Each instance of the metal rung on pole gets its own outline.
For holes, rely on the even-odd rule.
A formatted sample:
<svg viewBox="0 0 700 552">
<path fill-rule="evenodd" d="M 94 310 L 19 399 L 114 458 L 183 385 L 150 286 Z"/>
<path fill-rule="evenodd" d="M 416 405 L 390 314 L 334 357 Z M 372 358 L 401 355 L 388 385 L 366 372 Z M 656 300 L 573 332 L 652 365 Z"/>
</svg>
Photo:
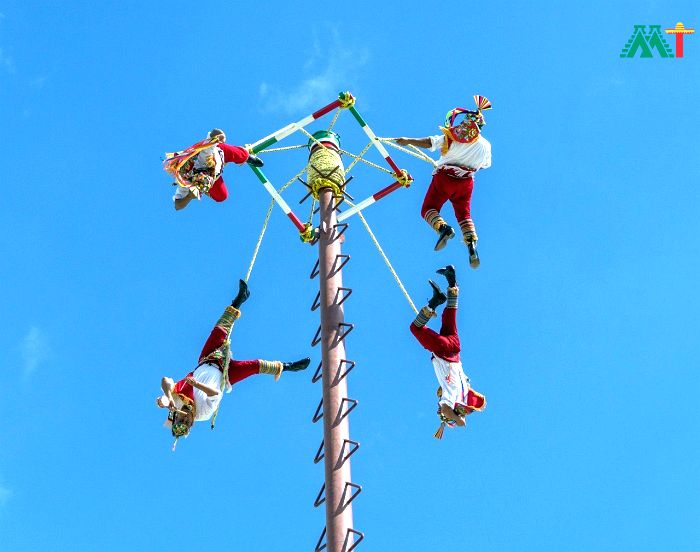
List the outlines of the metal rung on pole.
<svg viewBox="0 0 700 552">
<path fill-rule="evenodd" d="M 341 381 L 355 366 L 355 362 L 344 359 L 342 359 L 339 363 L 335 378 L 334 377 L 333 383 L 334 385 Z M 342 369 L 344 365 L 349 365 L 343 372 Z"/>
<path fill-rule="evenodd" d="M 317 451 L 316 455 L 314 459 L 314 464 L 316 464 L 322 460 L 325 456 L 324 448 L 325 446 L 325 440 L 322 440 L 322 441 Z"/>
<path fill-rule="evenodd" d="M 318 366 L 314 375 L 312 378 L 312 383 L 315 383 L 319 381 L 322 377 L 322 361 L 320 361 Z"/>
<path fill-rule="evenodd" d="M 340 455 L 336 464 L 336 469 L 340 468 L 360 447 L 360 443 L 356 441 L 349 439 L 344 439 L 343 445 L 341 449 Z M 345 452 L 346 448 L 349 444 L 352 447 L 347 454 Z"/>
<path fill-rule="evenodd" d="M 337 425 L 355 409 L 359 403 L 359 401 L 351 398 L 344 397 L 341 402 L 341 403 L 333 425 Z M 350 406 L 344 411 L 343 407 L 346 403 L 350 403 Z"/>
<path fill-rule="evenodd" d="M 362 491 L 362 487 L 361 486 L 351 482 L 346 482 L 344 490 L 343 489 L 342 499 L 339 505 L 339 511 L 343 511 Z M 345 501 L 346 496 L 348 487 L 353 488 L 349 500 Z M 324 488 L 325 490 L 325 483 Z"/>
<path fill-rule="evenodd" d="M 322 409 L 323 405 L 323 399 L 321 399 L 317 408 L 314 416 L 312 419 L 312 423 L 316 423 L 317 422 L 323 417 L 323 413 Z"/>
<path fill-rule="evenodd" d="M 325 483 L 324 483 L 321 488 L 314 502 L 314 507 L 317 507 L 324 503 L 326 499 L 324 495 L 325 491 Z M 345 493 L 343 493 L 344 497 Z"/>
<path fill-rule="evenodd" d="M 342 552 L 350 552 L 355 549 L 355 548 L 364 538 L 364 534 L 351 528 L 348 528 L 345 539 L 343 547 Z M 359 539 L 353 542 L 353 543 L 348 549 L 347 546 L 349 540 L 350 534 L 353 534 L 359 536 Z"/>
</svg>

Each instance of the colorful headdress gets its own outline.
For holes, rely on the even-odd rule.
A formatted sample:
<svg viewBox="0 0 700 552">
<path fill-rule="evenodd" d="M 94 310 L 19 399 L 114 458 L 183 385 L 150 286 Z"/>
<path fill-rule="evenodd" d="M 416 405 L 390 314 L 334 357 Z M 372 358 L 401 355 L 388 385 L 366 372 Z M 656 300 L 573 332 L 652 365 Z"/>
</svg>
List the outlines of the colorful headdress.
<svg viewBox="0 0 700 552">
<path fill-rule="evenodd" d="M 481 128 L 486 124 L 481 110 L 491 109 L 492 105 L 488 99 L 479 95 L 475 95 L 474 100 L 477 106 L 476 111 L 458 107 L 451 110 L 446 114 L 445 121 L 445 126 L 440 128 L 448 140 L 447 139 L 440 152 L 444 155 L 449 147 L 449 141 L 453 141 L 470 144 L 474 142 L 478 139 Z"/>
<path fill-rule="evenodd" d="M 187 423 L 176 419 L 174 414 L 180 414 L 189 418 L 194 422 L 194 410 L 193 405 L 183 405 L 182 410 L 169 411 L 168 419 L 172 435 L 176 438 L 171 449 L 175 451 L 179 437 L 188 437 L 192 423 Z"/>
<path fill-rule="evenodd" d="M 486 123 L 482 113 L 483 110 L 491 109 L 492 105 L 486 97 L 475 94 L 474 99 L 477 107 L 476 111 L 458 107 L 451 110 L 447 113 L 445 120 L 445 127 L 450 128 L 455 127 L 464 122 L 465 119 L 475 122 L 479 128 L 483 127 Z M 464 116 L 461 120 L 457 121 L 459 116 Z"/>
<path fill-rule="evenodd" d="M 482 412 L 486 406 L 486 399 L 484 395 L 471 389 L 468 389 L 466 404 L 455 403 L 454 410 L 459 416 L 463 417 L 475 411 Z M 434 435 L 434 438 L 441 439 L 443 435 L 445 426 L 455 427 L 456 423 L 446 417 L 442 414 L 440 400 L 442 396 L 442 387 L 438 387 L 437 391 L 438 403 L 437 414 L 441 422 L 440 426 Z"/>
</svg>

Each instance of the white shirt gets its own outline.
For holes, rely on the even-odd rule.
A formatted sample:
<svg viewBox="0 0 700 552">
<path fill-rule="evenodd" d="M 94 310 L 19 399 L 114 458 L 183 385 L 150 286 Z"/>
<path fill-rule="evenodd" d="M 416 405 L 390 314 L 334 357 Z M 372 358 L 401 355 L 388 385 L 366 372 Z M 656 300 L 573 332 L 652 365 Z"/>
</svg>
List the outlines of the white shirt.
<svg viewBox="0 0 700 552">
<path fill-rule="evenodd" d="M 470 144 L 462 143 L 455 141 L 452 142 L 447 152 L 438 159 L 437 164 L 438 167 L 445 165 L 455 166 L 464 168 L 469 167 L 476 170 L 489 168 L 491 165 L 491 144 L 480 134 L 476 141 Z M 430 151 L 439 151 L 443 145 L 445 140 L 445 135 L 430 136 L 431 144 Z"/>
<path fill-rule="evenodd" d="M 193 376 L 196 381 L 219 391 L 217 395 L 210 397 L 204 392 L 193 386 L 193 392 L 195 407 L 195 421 L 202 421 L 210 419 L 216 410 L 222 398 L 221 389 L 221 383 L 223 375 L 217 366 L 212 364 L 203 364 L 193 372 Z M 175 393 L 174 398 L 175 405 L 178 409 L 182 407 L 183 402 L 179 396 Z M 226 393 L 231 392 L 232 386 L 226 384 Z"/>
<path fill-rule="evenodd" d="M 434 355 L 432 361 L 435 373 L 442 391 L 442 396 L 439 401 L 440 404 L 446 404 L 453 409 L 456 403 L 466 405 L 468 392 L 470 388 L 469 378 L 464 374 L 461 362 L 449 362 Z"/>
</svg>

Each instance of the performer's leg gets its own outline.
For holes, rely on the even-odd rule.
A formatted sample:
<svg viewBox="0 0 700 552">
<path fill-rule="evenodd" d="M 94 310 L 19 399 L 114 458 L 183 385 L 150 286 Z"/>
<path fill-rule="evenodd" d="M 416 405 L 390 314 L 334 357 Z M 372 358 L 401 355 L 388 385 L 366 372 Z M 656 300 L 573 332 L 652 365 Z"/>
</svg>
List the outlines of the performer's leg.
<svg viewBox="0 0 700 552">
<path fill-rule="evenodd" d="M 228 375 L 230 384 L 234 384 L 252 375 L 260 373 L 260 362 L 257 360 L 247 360 L 241 361 L 232 359 L 229 363 Z"/>
<path fill-rule="evenodd" d="M 238 146 L 222 143 L 217 145 L 224 152 L 224 159 L 225 163 L 234 162 L 232 163 L 240 164 L 245 163 L 248 159 L 250 154 L 245 148 Z"/>
<path fill-rule="evenodd" d="M 279 378 L 283 370 L 283 364 L 281 361 L 251 360 L 241 361 L 232 359 L 229 363 L 229 381 L 232 385 L 254 374 L 269 374 L 275 376 L 276 381 Z"/>
<path fill-rule="evenodd" d="M 203 358 L 212 353 L 220 347 L 222 346 L 228 335 L 235 320 L 240 317 L 240 311 L 236 308 L 229 306 L 225 310 L 205 343 L 199 358 L 200 362 L 201 362 Z"/>
<path fill-rule="evenodd" d="M 415 319 L 410 325 L 410 331 L 423 347 L 429 351 L 440 356 L 445 355 L 445 349 L 450 347 L 450 340 L 446 337 L 439 334 L 426 326 L 429 318 L 435 315 L 433 310 L 426 306 L 421 309 Z"/>
<path fill-rule="evenodd" d="M 224 182 L 223 178 L 219 177 L 214 183 L 208 193 L 211 198 L 217 202 L 222 202 L 226 200 L 228 196 L 228 192 Z"/>
<path fill-rule="evenodd" d="M 460 179 L 459 185 L 455 190 L 454 194 L 450 197 L 456 217 L 461 229 L 465 243 L 469 244 L 478 240 L 475 227 L 471 217 L 471 201 L 474 184 L 472 177 L 464 179 Z"/>
<path fill-rule="evenodd" d="M 442 315 L 442 323 L 440 333 L 443 336 L 457 336 L 458 332 L 457 329 L 456 316 L 458 304 L 458 287 L 452 287 L 447 289 L 447 304 Z"/>
<path fill-rule="evenodd" d="M 421 209 L 421 215 L 432 228 L 439 232 L 446 223 L 439 213 L 443 205 L 448 199 L 448 195 L 443 189 L 443 181 L 445 177 L 439 171 L 432 179 L 431 183 L 426 193 Z"/>
</svg>

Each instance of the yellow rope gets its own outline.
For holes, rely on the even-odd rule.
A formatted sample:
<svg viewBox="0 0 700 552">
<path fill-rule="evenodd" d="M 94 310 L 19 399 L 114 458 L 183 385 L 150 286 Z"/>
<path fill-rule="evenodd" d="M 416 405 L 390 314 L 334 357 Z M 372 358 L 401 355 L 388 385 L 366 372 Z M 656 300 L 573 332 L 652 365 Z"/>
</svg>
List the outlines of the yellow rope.
<svg viewBox="0 0 700 552">
<path fill-rule="evenodd" d="M 341 109 L 343 108 L 338 108 L 328 128 L 329 131 L 331 131 L 337 120 L 341 112 Z"/>
<path fill-rule="evenodd" d="M 305 128 L 302 127 L 298 129 L 302 132 L 302 133 L 306 135 L 317 145 L 325 148 L 322 143 L 305 129 Z"/>
<path fill-rule="evenodd" d="M 393 276 L 415 314 L 419 314 L 415 305 L 389 260 L 367 222 L 361 211 L 357 213 L 360 218 L 373 242 Z M 347 203 L 351 206 L 355 206 L 348 199 Z"/>
<path fill-rule="evenodd" d="M 366 154 L 369 149 L 373 144 L 371 140 L 360 153 L 350 164 L 346 170 L 346 175 L 360 160 Z"/>
<path fill-rule="evenodd" d="M 305 144 L 300 144 L 302 145 L 286 146 L 287 147 L 269 148 L 264 150 L 260 152 L 260 154 L 267 153 L 284 151 L 296 149 L 306 148 L 308 146 Z"/>
<path fill-rule="evenodd" d="M 391 170 L 387 169 L 365 159 L 360 156 L 358 156 L 344 150 L 340 149 L 339 151 L 343 154 L 353 158 L 379 170 L 388 174 L 393 174 Z"/>
<path fill-rule="evenodd" d="M 248 270 L 244 279 L 246 283 L 248 282 L 254 265 L 261 245 L 262 240 L 264 236 L 275 203 L 273 199 L 269 205 L 257 243 L 252 257 L 250 263 Z"/>
<path fill-rule="evenodd" d="M 377 140 L 388 144 L 398 150 L 429 163 L 435 167 L 437 166 L 437 162 L 418 148 L 416 146 L 410 145 L 409 146 L 413 151 L 399 145 L 394 142 L 394 139 L 386 138 L 382 138 L 378 137 Z"/>
<path fill-rule="evenodd" d="M 356 100 L 352 94 L 348 91 L 346 92 L 341 92 L 339 95 L 340 107 L 344 109 L 350 108 L 350 107 L 354 106 Z"/>
<path fill-rule="evenodd" d="M 270 203 L 263 223 L 262 228 L 255 247 L 253 255 L 250 262 L 249 267 L 244 280 L 248 283 L 254 264 L 255 264 L 260 247 L 269 222 L 270 217 L 275 204 L 274 198 Z M 281 193 L 306 171 L 306 167 L 305 167 L 281 187 L 277 193 Z"/>
</svg>

